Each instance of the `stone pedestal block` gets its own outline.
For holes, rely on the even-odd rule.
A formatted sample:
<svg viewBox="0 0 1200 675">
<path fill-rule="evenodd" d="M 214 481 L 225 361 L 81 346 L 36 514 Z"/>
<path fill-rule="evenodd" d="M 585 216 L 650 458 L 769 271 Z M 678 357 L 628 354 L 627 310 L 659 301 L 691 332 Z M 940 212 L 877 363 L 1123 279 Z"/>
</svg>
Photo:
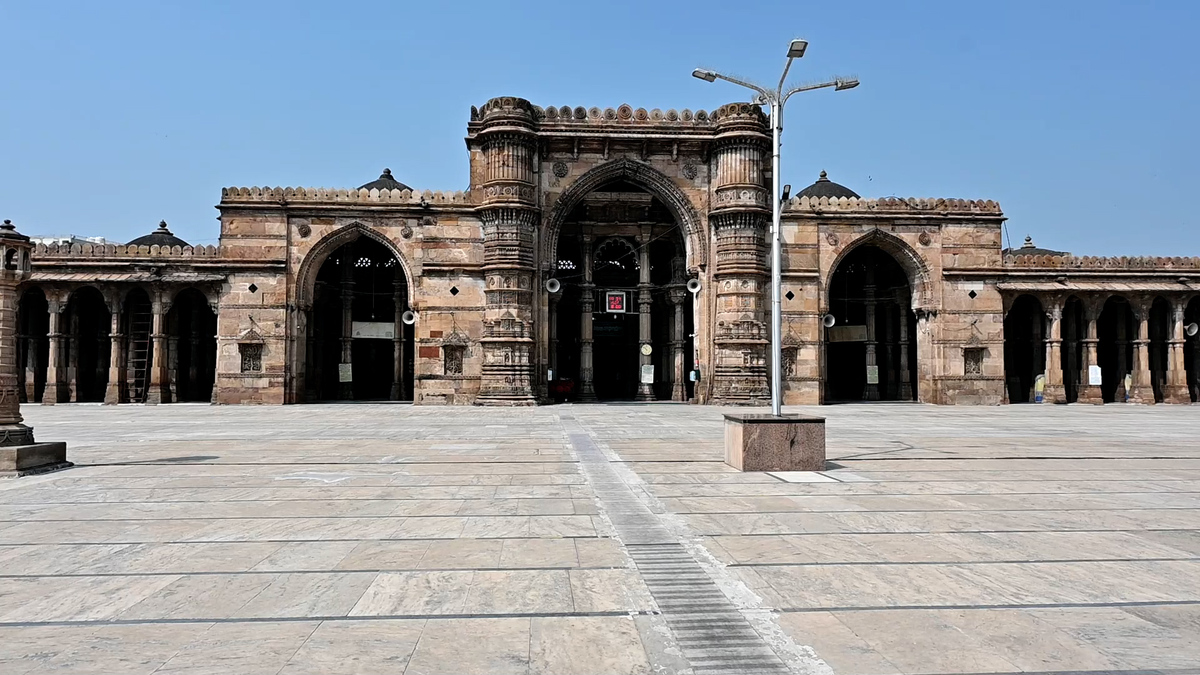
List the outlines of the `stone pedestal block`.
<svg viewBox="0 0 1200 675">
<path fill-rule="evenodd" d="M 24 445 L 6 446 L 0 447 L 0 475 L 19 475 L 69 467 L 72 464 L 66 461 L 66 442 L 47 442 Z"/>
<path fill-rule="evenodd" d="M 763 413 L 730 413 L 725 415 L 725 462 L 740 471 L 824 471 L 826 458 L 824 418 L 789 415 L 778 417 Z"/>
</svg>

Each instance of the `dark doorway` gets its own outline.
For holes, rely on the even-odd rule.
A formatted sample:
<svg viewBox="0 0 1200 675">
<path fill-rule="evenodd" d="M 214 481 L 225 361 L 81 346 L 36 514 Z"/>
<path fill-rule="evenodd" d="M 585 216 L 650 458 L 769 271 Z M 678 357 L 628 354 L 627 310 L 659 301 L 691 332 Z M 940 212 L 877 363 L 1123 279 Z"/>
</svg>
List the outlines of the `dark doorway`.
<svg viewBox="0 0 1200 675">
<path fill-rule="evenodd" d="M 825 402 L 891 400 L 915 400 L 917 355 L 916 342 L 916 319 L 911 307 L 911 289 L 906 273 L 896 260 L 883 249 L 865 244 L 850 252 L 842 261 L 832 275 L 829 288 L 829 312 L 835 319 L 834 325 L 825 329 L 826 376 L 824 380 Z"/>
<path fill-rule="evenodd" d="M 134 288 L 125 298 L 123 328 L 125 336 L 127 356 L 125 378 L 128 389 L 122 401 L 144 403 L 147 397 L 150 369 L 153 359 L 153 350 L 154 346 L 152 336 L 153 328 L 152 305 L 148 295 L 142 288 Z"/>
<path fill-rule="evenodd" d="M 169 365 L 173 394 L 172 401 L 204 402 L 211 401 L 215 379 L 216 355 L 216 317 L 209 306 L 208 299 L 197 289 L 186 289 L 177 295 L 167 318 L 170 338 L 169 347 L 171 354 Z"/>
<path fill-rule="evenodd" d="M 1127 395 L 1126 376 L 1132 373 L 1134 360 L 1132 342 L 1137 336 L 1137 322 L 1129 303 L 1126 299 L 1119 295 L 1108 298 L 1098 319 L 1097 328 L 1099 338 L 1097 357 L 1102 373 L 1101 393 L 1104 402 L 1125 402 Z"/>
<path fill-rule="evenodd" d="M 49 325 L 48 302 L 44 292 L 39 288 L 31 288 L 24 291 L 18 304 L 18 370 L 20 382 L 19 393 L 21 402 L 41 402 L 45 389 L 49 347 L 48 337 Z"/>
<path fill-rule="evenodd" d="M 1087 325 L 1082 300 L 1072 295 L 1064 304 L 1061 328 L 1061 359 L 1066 402 L 1072 403 L 1078 400 L 1080 386 L 1084 375 L 1082 371 L 1084 341 L 1086 337 Z"/>
<path fill-rule="evenodd" d="M 1013 303 L 1004 321 L 1004 348 L 1006 385 L 1010 403 L 1026 403 L 1034 400 L 1034 387 L 1037 376 L 1045 372 L 1045 347 L 1046 319 L 1041 303 L 1036 297 L 1021 294 Z"/>
<path fill-rule="evenodd" d="M 74 388 L 70 393 L 70 400 L 81 402 L 102 402 L 105 396 L 109 372 L 109 355 L 111 351 L 111 315 L 101 293 L 93 287 L 85 287 L 75 290 L 70 296 L 63 319 L 68 337 L 65 341 L 67 370 L 67 382 L 74 382 Z"/>
<path fill-rule="evenodd" d="M 313 308 L 308 323 L 306 377 L 306 399 L 311 400 L 411 400 L 413 389 L 413 342 L 410 338 L 411 328 L 402 322 L 401 316 L 408 308 L 408 282 L 399 261 L 387 247 L 366 235 L 330 253 L 316 275 Z"/>
<path fill-rule="evenodd" d="M 1150 308 L 1148 328 L 1148 354 L 1152 388 L 1155 402 L 1163 402 L 1168 369 L 1169 353 L 1169 341 L 1171 330 L 1171 307 L 1169 301 L 1159 296 L 1153 302 Z"/>
<path fill-rule="evenodd" d="M 693 367 L 693 295 L 683 290 L 686 283 L 684 238 L 670 211 L 654 196 L 631 182 L 615 181 L 591 194 L 569 215 L 558 240 L 555 276 L 563 289 L 554 304 L 554 334 L 549 362 L 555 378 L 549 388 L 555 400 L 686 400 L 693 395 L 693 384 L 687 374 Z M 653 378 L 643 385 L 643 372 Z M 648 338 L 642 333 L 644 320 L 648 328 Z M 618 304 L 610 306 L 610 293 Z M 648 305 L 648 318 L 640 313 Z M 591 369 L 584 365 L 590 357 Z"/>
</svg>

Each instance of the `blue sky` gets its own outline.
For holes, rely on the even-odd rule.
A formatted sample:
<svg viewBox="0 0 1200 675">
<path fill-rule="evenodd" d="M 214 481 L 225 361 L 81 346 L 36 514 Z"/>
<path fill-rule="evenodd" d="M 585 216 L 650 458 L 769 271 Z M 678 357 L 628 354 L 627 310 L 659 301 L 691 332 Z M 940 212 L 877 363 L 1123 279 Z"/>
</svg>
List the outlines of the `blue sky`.
<svg viewBox="0 0 1200 675">
<path fill-rule="evenodd" d="M 469 177 L 463 140 L 470 107 L 498 95 L 521 95 L 537 104 L 710 109 L 745 96 L 735 86 L 690 78 L 693 67 L 704 66 L 767 81 L 777 78 L 789 38 L 806 37 L 811 48 L 792 71 L 797 79 L 818 80 L 834 74 L 856 74 L 864 84 L 851 92 L 811 92 L 792 99 L 785 117 L 784 180 L 799 188 L 822 171 L 866 196 L 930 196 L 996 199 L 1005 209 L 1014 246 L 1030 233 L 1039 245 L 1093 255 L 1200 255 L 1195 204 L 1200 97 L 1194 41 L 1200 16 L 1191 2 L 746 2 L 462 3 L 168 2 L 3 2 L 0 6 L 4 56 L 0 60 L 0 217 L 13 219 L 24 233 L 99 235 L 122 241 L 152 230 L 161 218 L 192 243 L 216 243 L 219 188 L 231 185 L 358 186 L 389 166 L 400 180 L 422 189 L 465 189 Z"/>
</svg>

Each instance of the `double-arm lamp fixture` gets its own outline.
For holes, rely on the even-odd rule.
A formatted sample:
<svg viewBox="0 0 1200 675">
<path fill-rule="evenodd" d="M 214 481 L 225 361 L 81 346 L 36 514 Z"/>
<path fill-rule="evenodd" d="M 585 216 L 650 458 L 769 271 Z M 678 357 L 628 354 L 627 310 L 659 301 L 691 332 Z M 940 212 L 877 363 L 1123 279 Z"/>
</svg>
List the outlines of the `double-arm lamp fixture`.
<svg viewBox="0 0 1200 675">
<path fill-rule="evenodd" d="M 785 80 L 794 59 L 802 57 L 808 45 L 806 40 L 794 38 L 789 45 L 786 64 L 777 86 L 773 91 L 754 84 L 710 70 L 697 69 L 692 72 L 694 77 L 710 82 L 721 79 L 755 91 L 757 95 L 753 104 L 770 106 L 770 119 L 773 140 L 772 147 L 773 219 L 771 253 L 772 296 L 771 311 L 771 396 L 772 414 L 777 417 L 781 416 L 782 396 L 782 326 L 781 303 L 781 242 L 780 223 L 783 197 L 780 190 L 780 139 L 782 131 L 782 111 L 787 100 L 796 93 L 831 87 L 838 91 L 856 88 L 860 82 L 855 78 L 835 78 L 826 82 L 797 86 L 784 91 Z"/>
</svg>

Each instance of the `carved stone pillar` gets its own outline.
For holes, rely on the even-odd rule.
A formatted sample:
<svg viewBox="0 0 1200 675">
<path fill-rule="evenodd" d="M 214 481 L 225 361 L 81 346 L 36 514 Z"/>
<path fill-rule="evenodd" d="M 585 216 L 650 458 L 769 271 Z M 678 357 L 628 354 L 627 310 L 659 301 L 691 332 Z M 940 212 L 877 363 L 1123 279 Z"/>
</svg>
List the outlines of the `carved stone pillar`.
<svg viewBox="0 0 1200 675">
<path fill-rule="evenodd" d="M 394 289 L 393 295 L 394 309 L 393 366 L 393 381 L 390 393 L 389 400 L 403 400 L 405 393 L 404 380 L 405 376 L 404 365 L 404 327 L 403 318 L 406 286 L 401 268 L 397 265 L 397 278 L 393 281 Z"/>
<path fill-rule="evenodd" d="M 539 221 L 535 192 L 536 137 L 533 106 L 524 99 L 505 97 L 491 100 L 473 115 L 474 120 L 469 127 L 469 145 L 483 154 L 482 202 L 477 211 L 483 229 L 485 290 L 484 333 L 481 342 L 483 359 L 480 391 L 476 403 L 482 405 L 536 405 L 534 390 L 534 243 Z"/>
<path fill-rule="evenodd" d="M 202 394 L 199 388 L 199 365 L 201 354 L 200 348 L 201 304 L 193 304 L 191 313 L 190 326 L 190 332 L 188 339 L 189 366 L 187 376 L 188 387 L 186 395 L 189 400 L 199 400 Z"/>
<path fill-rule="evenodd" d="M 17 387 L 18 379 L 17 311 L 18 305 L 17 286 L 31 275 L 30 253 L 32 248 L 29 238 L 18 233 L 10 221 L 6 220 L 0 226 L 0 446 L 19 446 L 32 444 L 34 440 L 33 429 L 23 424 Z M 50 332 L 57 332 L 54 326 Z"/>
<path fill-rule="evenodd" d="M 1062 321 L 1063 303 L 1061 298 L 1056 297 L 1049 300 L 1050 305 L 1047 313 L 1050 320 L 1049 337 L 1046 342 L 1046 367 L 1045 371 L 1046 379 L 1043 395 L 1044 401 L 1050 403 L 1061 403 L 1066 401 L 1066 394 L 1063 375 L 1061 350 L 1062 340 Z"/>
<path fill-rule="evenodd" d="M 352 400 L 354 396 L 352 377 L 343 377 L 343 371 L 352 371 L 353 337 L 352 316 L 354 293 L 353 262 L 353 255 L 343 252 L 341 261 L 342 273 L 340 284 L 340 292 L 342 316 L 342 322 L 340 338 L 341 353 L 339 361 L 338 384 L 338 400 Z"/>
<path fill-rule="evenodd" d="M 864 288 L 866 336 L 865 349 L 865 362 L 867 374 L 864 392 L 864 400 L 872 401 L 880 399 L 878 378 L 879 371 L 877 349 L 877 328 L 876 323 L 877 315 L 876 287 L 874 283 L 874 266 L 869 264 L 866 268 Z"/>
<path fill-rule="evenodd" d="M 581 402 L 593 402 L 597 400 L 594 389 L 594 359 L 593 314 L 595 310 L 596 292 L 593 277 L 592 238 L 590 234 L 584 233 L 581 238 L 583 274 L 583 282 L 580 287 L 581 291 L 580 304 L 580 377 L 578 397 Z"/>
<path fill-rule="evenodd" d="M 124 396 L 125 370 L 124 366 L 125 354 L 124 347 L 125 343 L 121 320 L 122 302 L 115 291 L 107 300 L 111 316 L 110 343 L 108 371 L 108 378 L 104 400 L 105 404 L 114 405 L 123 402 Z"/>
<path fill-rule="evenodd" d="M 713 278 L 716 298 L 713 363 L 712 367 L 713 401 L 722 404 L 764 404 L 769 398 L 767 358 L 769 341 L 765 293 L 767 286 L 766 236 L 771 211 L 764 173 L 765 161 L 768 157 L 768 124 L 759 107 L 748 104 L 728 104 L 713 114 L 718 124 L 718 135 L 713 152 L 714 198 L 709 220 L 716 244 Z"/>
<path fill-rule="evenodd" d="M 685 330 L 684 303 L 689 293 L 683 284 L 673 284 L 668 292 L 668 298 L 673 308 L 671 351 L 670 357 L 671 369 L 672 392 L 671 401 L 686 401 L 685 364 L 684 354 Z"/>
<path fill-rule="evenodd" d="M 167 309 L 167 304 L 165 300 L 165 291 L 160 290 L 155 292 L 152 304 L 152 336 L 153 344 L 149 377 L 149 387 L 146 399 L 146 404 L 170 403 L 170 393 L 167 388 L 167 375 L 166 330 L 165 321 Z"/>
<path fill-rule="evenodd" d="M 38 368 L 39 339 L 34 336 L 27 336 L 25 339 L 25 359 L 24 370 L 25 376 L 23 381 L 24 385 L 25 396 L 22 402 L 34 402 L 36 398 L 36 376 Z"/>
<path fill-rule="evenodd" d="M 557 379 L 559 375 L 558 364 L 558 331 L 557 327 L 558 313 L 558 304 L 562 296 L 561 288 L 558 292 L 548 293 L 548 368 L 551 372 L 552 378 Z M 549 398 L 553 399 L 553 379 L 547 383 L 550 389 L 547 393 Z"/>
<path fill-rule="evenodd" d="M 67 347 L 66 360 L 65 397 L 68 402 L 78 402 L 78 382 L 80 337 L 79 330 L 80 320 L 78 302 L 70 313 L 66 343 Z"/>
<path fill-rule="evenodd" d="M 653 383 L 644 382 L 641 372 L 646 366 L 652 366 L 652 354 L 645 353 L 644 346 L 651 345 L 652 337 L 652 289 L 650 273 L 650 255 L 651 227 L 644 225 L 638 238 L 639 248 L 639 280 L 638 291 L 639 323 L 639 371 L 637 375 L 638 386 L 635 401 L 655 401 Z"/>
<path fill-rule="evenodd" d="M 1189 403 L 1191 400 L 1188 388 L 1187 375 L 1184 358 L 1186 298 L 1174 298 L 1172 302 L 1172 313 L 1171 336 L 1168 342 L 1168 368 L 1166 382 L 1163 387 L 1164 403 Z M 1200 361 L 1200 345 L 1196 345 L 1194 352 Z M 1200 368 L 1200 363 L 1195 364 Z"/>
<path fill-rule="evenodd" d="M 1129 393 L 1129 400 L 1136 403 L 1149 404 L 1155 403 L 1149 359 L 1149 316 L 1151 308 L 1151 300 L 1146 298 L 1137 300 L 1135 316 L 1138 322 L 1137 335 L 1133 342 L 1134 346 L 1134 356 L 1132 378 L 1132 389 Z"/>
<path fill-rule="evenodd" d="M 1093 300 L 1084 303 L 1085 319 L 1087 323 L 1087 337 L 1081 340 L 1083 349 L 1078 402 L 1082 403 L 1103 404 L 1102 386 L 1090 384 L 1090 366 L 1098 364 L 1098 329 L 1097 324 L 1099 315 L 1102 310 L 1102 305 Z"/>
<path fill-rule="evenodd" d="M 900 302 L 899 307 L 898 327 L 899 339 L 899 389 L 898 396 L 899 400 L 910 401 L 912 396 L 911 374 L 909 364 L 909 311 L 907 302 Z"/>
<path fill-rule="evenodd" d="M 59 296 L 48 297 L 49 327 L 48 334 L 49 348 L 48 353 L 46 381 L 42 401 L 42 405 L 53 405 L 60 402 L 64 387 L 62 381 L 63 372 L 62 363 L 62 338 L 60 322 L 65 303 L 61 302 Z"/>
</svg>

